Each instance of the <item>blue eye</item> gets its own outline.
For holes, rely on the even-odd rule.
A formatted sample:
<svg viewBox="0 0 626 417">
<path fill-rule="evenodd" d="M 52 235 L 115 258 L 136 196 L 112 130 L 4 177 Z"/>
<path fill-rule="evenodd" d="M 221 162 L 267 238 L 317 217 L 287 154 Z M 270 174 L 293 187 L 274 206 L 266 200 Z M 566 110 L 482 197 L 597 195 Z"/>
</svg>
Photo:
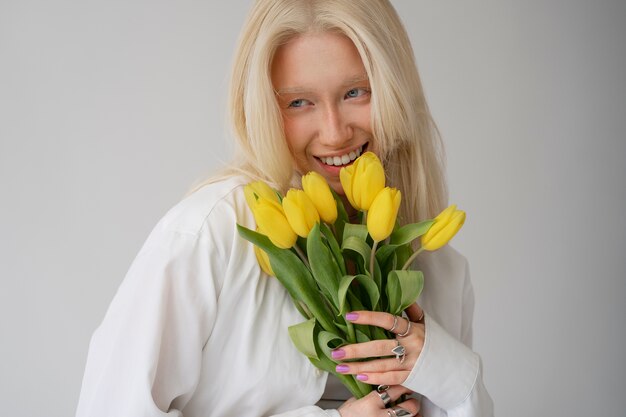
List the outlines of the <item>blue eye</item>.
<svg viewBox="0 0 626 417">
<path fill-rule="evenodd" d="M 363 95 L 368 93 L 369 91 L 363 88 L 355 88 L 350 90 L 346 93 L 346 97 L 349 98 L 355 98 Z"/>
<path fill-rule="evenodd" d="M 302 107 L 306 104 L 307 100 L 303 99 L 296 99 L 298 100 L 294 100 L 289 103 L 288 107 L 294 108 L 298 108 Z"/>
</svg>

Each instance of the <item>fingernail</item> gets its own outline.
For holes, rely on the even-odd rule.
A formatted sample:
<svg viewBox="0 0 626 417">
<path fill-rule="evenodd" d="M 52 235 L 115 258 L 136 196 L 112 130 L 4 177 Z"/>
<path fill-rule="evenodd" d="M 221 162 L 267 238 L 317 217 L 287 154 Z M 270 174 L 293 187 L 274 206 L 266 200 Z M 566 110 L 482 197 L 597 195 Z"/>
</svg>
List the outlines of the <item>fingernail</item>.
<svg viewBox="0 0 626 417">
<path fill-rule="evenodd" d="M 350 321 L 354 321 L 358 319 L 359 316 L 358 313 L 350 312 L 352 313 L 347 313 L 345 316 L 346 320 Z"/>
<path fill-rule="evenodd" d="M 344 373 L 349 371 L 349 367 L 350 366 L 341 364 L 336 366 L 336 371 L 340 373 Z"/>
<path fill-rule="evenodd" d="M 331 352 L 331 355 L 333 359 L 339 359 L 345 357 L 345 351 L 342 349 L 336 349 Z"/>
<path fill-rule="evenodd" d="M 355 377 L 359 380 L 362 381 L 366 381 L 368 380 L 368 376 L 364 374 L 359 374 Z"/>
</svg>

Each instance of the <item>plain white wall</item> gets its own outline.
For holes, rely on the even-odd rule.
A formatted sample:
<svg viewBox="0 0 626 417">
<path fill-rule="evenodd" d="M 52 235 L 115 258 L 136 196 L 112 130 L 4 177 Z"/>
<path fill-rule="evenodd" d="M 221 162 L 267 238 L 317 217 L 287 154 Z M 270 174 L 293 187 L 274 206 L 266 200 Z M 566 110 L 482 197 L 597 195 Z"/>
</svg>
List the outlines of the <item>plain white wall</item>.
<svg viewBox="0 0 626 417">
<path fill-rule="evenodd" d="M 447 145 L 451 199 L 469 212 L 466 226 L 453 244 L 470 258 L 476 294 L 475 348 L 483 356 L 486 385 L 495 399 L 497 416 L 556 416 L 623 415 L 626 386 L 626 215 L 626 134 L 626 1 L 543 1 L 415 2 L 396 0 L 397 7 L 410 32 L 429 102 Z M 76 0 L 0 0 L 0 384 L 2 415 L 62 417 L 74 414 L 90 336 L 101 320 L 132 259 L 155 222 L 180 199 L 192 183 L 229 158 L 231 149 L 224 121 L 225 88 L 232 49 L 250 2 L 142 1 L 83 2 Z"/>
</svg>

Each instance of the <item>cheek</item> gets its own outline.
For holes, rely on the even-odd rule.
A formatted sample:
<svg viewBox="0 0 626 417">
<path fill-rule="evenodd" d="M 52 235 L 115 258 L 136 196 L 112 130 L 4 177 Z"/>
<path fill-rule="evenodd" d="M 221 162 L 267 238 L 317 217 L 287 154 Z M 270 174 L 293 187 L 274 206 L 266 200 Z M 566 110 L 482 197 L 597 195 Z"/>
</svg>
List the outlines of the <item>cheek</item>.
<svg viewBox="0 0 626 417">
<path fill-rule="evenodd" d="M 309 142 L 308 138 L 310 133 L 310 129 L 305 121 L 301 120 L 287 118 L 283 118 L 283 122 L 285 137 L 290 150 L 297 159 L 302 158 L 307 146 Z"/>
</svg>

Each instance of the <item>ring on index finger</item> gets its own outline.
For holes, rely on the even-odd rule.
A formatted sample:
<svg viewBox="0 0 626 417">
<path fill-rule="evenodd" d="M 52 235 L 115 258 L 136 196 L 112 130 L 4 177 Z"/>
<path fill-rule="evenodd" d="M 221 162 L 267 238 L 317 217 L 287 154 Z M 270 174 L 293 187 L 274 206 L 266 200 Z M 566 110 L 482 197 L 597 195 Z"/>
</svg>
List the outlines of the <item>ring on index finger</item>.
<svg viewBox="0 0 626 417">
<path fill-rule="evenodd" d="M 393 318 L 394 319 L 392 327 L 386 331 L 393 332 L 397 326 L 398 322 L 398 316 L 394 315 Z"/>
<path fill-rule="evenodd" d="M 397 333 L 396 335 L 399 337 L 404 337 L 408 335 L 411 329 L 411 322 L 408 318 L 407 320 L 407 328 L 405 332 L 403 333 Z"/>
</svg>

